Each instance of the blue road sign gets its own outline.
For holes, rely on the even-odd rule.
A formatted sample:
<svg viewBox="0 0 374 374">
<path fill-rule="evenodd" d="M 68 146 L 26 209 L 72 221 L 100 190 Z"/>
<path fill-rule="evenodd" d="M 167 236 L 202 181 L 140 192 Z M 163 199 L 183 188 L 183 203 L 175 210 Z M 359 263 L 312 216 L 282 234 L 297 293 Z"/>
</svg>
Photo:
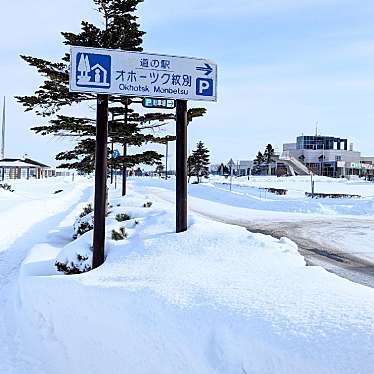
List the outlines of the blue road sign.
<svg viewBox="0 0 374 374">
<path fill-rule="evenodd" d="M 196 95 L 201 96 L 207 96 L 209 97 L 213 95 L 214 84 L 213 79 L 203 78 L 197 78 L 196 85 Z"/>
<path fill-rule="evenodd" d="M 111 85 L 111 56 L 104 55 L 100 54 L 90 53 L 78 53 L 76 60 L 76 85 L 80 87 L 93 88 L 105 88 L 109 89 Z"/>
<path fill-rule="evenodd" d="M 112 157 L 115 159 L 119 157 L 120 157 L 120 152 L 118 150 L 114 150 L 112 154 Z"/>
<path fill-rule="evenodd" d="M 217 65 L 209 60 L 203 59 L 123 51 L 119 50 L 72 46 L 71 50 L 70 81 L 70 92 L 84 92 L 113 95 L 159 99 L 217 101 Z"/>
<path fill-rule="evenodd" d="M 148 98 L 144 98 L 142 102 L 143 107 L 148 108 L 152 108 L 169 109 L 173 109 L 176 107 L 176 103 L 175 100 L 169 99 L 162 99 Z"/>
</svg>

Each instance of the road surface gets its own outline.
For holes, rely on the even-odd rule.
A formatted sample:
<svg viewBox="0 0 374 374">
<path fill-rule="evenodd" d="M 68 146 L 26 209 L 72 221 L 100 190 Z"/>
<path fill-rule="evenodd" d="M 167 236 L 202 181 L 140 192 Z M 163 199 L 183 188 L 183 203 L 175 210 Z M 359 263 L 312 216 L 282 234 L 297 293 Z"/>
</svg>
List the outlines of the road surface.
<svg viewBox="0 0 374 374">
<path fill-rule="evenodd" d="M 299 247 L 299 251 L 305 258 L 308 265 L 317 265 L 322 266 L 329 271 L 358 283 L 374 288 L 374 263 L 372 260 L 363 258 L 362 254 L 354 250 L 356 248 L 348 249 L 344 239 L 348 236 L 355 236 L 359 241 L 362 234 L 362 227 L 367 227 L 369 224 L 374 232 L 374 221 L 338 219 L 326 221 L 320 220 L 309 220 L 297 222 L 270 222 L 255 224 L 248 224 L 244 226 L 250 231 L 261 233 L 278 238 L 287 237 L 296 243 Z M 331 239 L 327 230 L 321 230 L 321 227 L 326 227 L 333 232 L 335 236 L 340 233 L 341 241 L 335 239 Z M 351 246 L 355 245 L 354 241 L 350 240 L 349 242 Z"/>
</svg>

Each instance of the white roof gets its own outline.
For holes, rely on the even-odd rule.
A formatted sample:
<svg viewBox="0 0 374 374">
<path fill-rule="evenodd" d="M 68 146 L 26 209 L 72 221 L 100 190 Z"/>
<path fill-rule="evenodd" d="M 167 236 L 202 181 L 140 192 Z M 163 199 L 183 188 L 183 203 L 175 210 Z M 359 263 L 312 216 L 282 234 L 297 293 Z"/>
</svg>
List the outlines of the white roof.
<svg viewBox="0 0 374 374">
<path fill-rule="evenodd" d="M 38 166 L 32 164 L 17 160 L 18 161 L 0 161 L 0 167 L 6 167 L 4 168 L 13 167 L 30 168 L 38 168 Z"/>
</svg>

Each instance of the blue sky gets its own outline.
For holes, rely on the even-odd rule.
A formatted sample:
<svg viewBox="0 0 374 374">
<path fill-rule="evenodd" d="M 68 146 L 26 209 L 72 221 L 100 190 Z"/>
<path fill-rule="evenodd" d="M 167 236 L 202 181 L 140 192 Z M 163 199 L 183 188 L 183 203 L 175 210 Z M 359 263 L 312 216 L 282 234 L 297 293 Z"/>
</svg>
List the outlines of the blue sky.
<svg viewBox="0 0 374 374">
<path fill-rule="evenodd" d="M 321 134 L 348 137 L 363 154 L 374 155 L 373 139 L 374 107 L 374 2 L 367 0 L 230 0 L 190 0 L 185 2 L 172 0 L 145 0 L 138 12 L 142 29 L 147 32 L 143 46 L 145 51 L 208 58 L 215 61 L 219 68 L 219 103 L 203 104 L 208 110 L 208 116 L 189 125 L 190 150 L 199 139 L 206 143 L 215 162 L 251 158 L 269 142 L 280 150 L 283 142 L 293 141 L 298 134 L 314 134 L 316 120 Z M 33 0 L 18 0 L 4 4 L 0 19 L 1 76 L 0 95 L 8 96 L 7 156 L 18 156 L 27 153 L 34 158 L 53 164 L 53 157 L 57 152 L 73 146 L 72 142 L 32 135 L 28 129 L 33 125 L 42 124 L 43 120 L 23 111 L 10 97 L 33 93 L 40 81 L 38 75 L 19 59 L 19 53 L 57 60 L 65 52 L 59 31 L 78 31 L 81 19 L 96 21 L 98 17 L 90 0 Z M 199 107 L 202 103 L 189 103 Z"/>
</svg>

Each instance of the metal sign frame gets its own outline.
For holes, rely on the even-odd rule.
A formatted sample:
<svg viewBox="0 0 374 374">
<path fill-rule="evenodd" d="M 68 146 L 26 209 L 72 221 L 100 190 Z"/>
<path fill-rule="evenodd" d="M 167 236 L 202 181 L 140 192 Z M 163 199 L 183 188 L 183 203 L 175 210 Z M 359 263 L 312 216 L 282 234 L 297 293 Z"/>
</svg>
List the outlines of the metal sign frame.
<svg viewBox="0 0 374 374">
<path fill-rule="evenodd" d="M 176 233 L 187 231 L 187 126 L 188 100 L 205 101 L 217 101 L 217 65 L 209 60 L 176 56 L 123 51 L 119 50 L 84 47 L 71 47 L 71 58 L 69 84 L 70 92 L 87 92 L 97 94 L 96 146 L 95 181 L 94 210 L 93 255 L 92 267 L 96 268 L 104 264 L 105 252 L 105 222 L 107 191 L 107 152 L 108 130 L 108 113 L 109 95 L 116 96 L 149 98 L 163 100 L 175 100 L 176 104 L 176 226 Z M 187 81 L 195 82 L 195 95 L 184 97 L 167 93 L 166 95 L 151 95 L 140 92 L 130 93 L 113 92 L 103 88 L 111 88 L 113 69 L 111 56 L 118 53 L 130 56 L 163 58 L 171 64 L 172 59 L 184 59 L 195 62 L 194 73 L 183 78 Z M 197 89 L 199 83 L 199 88 L 201 95 L 205 89 L 208 93 L 199 97 Z M 124 162 L 123 180 L 126 180 L 126 166 Z M 122 185 L 122 195 L 126 194 L 125 183 Z M 125 144 L 124 149 L 124 155 L 128 154 Z M 128 99 L 124 107 L 128 107 Z"/>
</svg>

